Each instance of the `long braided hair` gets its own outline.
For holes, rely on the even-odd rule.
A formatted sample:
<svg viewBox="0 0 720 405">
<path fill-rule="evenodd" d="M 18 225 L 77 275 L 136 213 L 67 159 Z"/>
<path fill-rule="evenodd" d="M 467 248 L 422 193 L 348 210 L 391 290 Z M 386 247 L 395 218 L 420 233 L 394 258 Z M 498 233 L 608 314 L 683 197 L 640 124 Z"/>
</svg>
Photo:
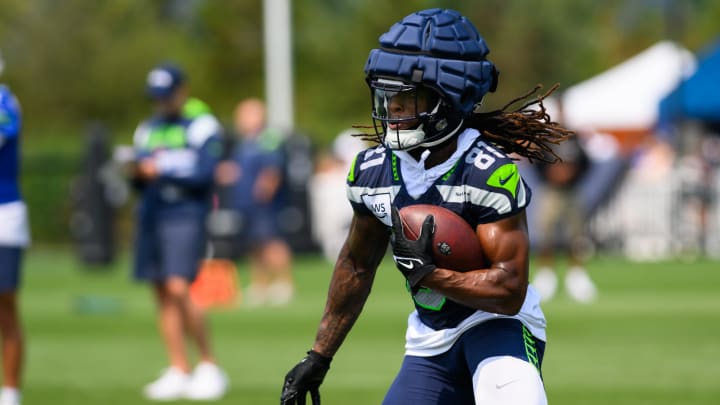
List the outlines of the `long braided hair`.
<svg viewBox="0 0 720 405">
<path fill-rule="evenodd" d="M 573 131 L 565 128 L 551 119 L 542 101 L 558 88 L 560 84 L 555 84 L 551 89 L 533 99 L 527 100 L 542 88 L 541 84 L 536 86 L 530 91 L 512 100 L 500 109 L 488 112 L 474 113 L 466 120 L 465 126 L 478 129 L 485 139 L 489 140 L 507 154 L 516 154 L 526 157 L 529 161 L 538 160 L 551 163 L 561 160 L 553 150 L 553 146 L 558 144 L 575 135 Z M 519 108 L 510 109 L 512 106 L 522 102 Z"/>
<path fill-rule="evenodd" d="M 551 163 L 561 160 L 553 150 L 553 145 L 557 145 L 575 135 L 573 131 L 565 128 L 551 119 L 542 102 L 558 88 L 560 84 L 556 84 L 546 92 L 531 99 L 543 86 L 537 84 L 533 89 L 509 102 L 499 109 L 487 112 L 475 112 L 465 119 L 464 127 L 474 128 L 480 131 L 483 137 L 508 154 L 515 154 L 525 157 L 531 162 L 536 160 Z M 382 143 L 382 139 L 376 136 L 361 133 L 353 135 L 372 142 Z M 375 128 L 371 126 L 353 125 L 357 129 Z M 519 107 L 511 108 L 520 103 Z"/>
</svg>

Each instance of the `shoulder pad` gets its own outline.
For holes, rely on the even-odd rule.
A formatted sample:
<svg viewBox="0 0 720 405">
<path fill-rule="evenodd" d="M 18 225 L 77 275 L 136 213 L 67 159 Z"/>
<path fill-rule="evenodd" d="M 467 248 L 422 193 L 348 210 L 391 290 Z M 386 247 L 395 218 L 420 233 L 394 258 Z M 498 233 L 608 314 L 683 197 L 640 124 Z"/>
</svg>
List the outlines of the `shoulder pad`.
<svg viewBox="0 0 720 405">
<path fill-rule="evenodd" d="M 364 150 L 358 153 L 352 163 L 348 175 L 347 180 L 348 184 L 360 184 L 365 183 L 371 178 L 378 176 L 391 153 L 383 146 L 382 145 Z"/>
<path fill-rule="evenodd" d="M 455 184 L 449 184 L 437 187 L 447 202 L 468 203 L 474 210 L 478 210 L 476 217 L 480 222 L 489 222 L 514 213 L 526 207 L 530 199 L 530 191 L 523 181 L 519 171 L 514 161 L 504 153 L 489 143 L 479 140 L 464 156 L 462 172 Z"/>
<path fill-rule="evenodd" d="M 188 143 L 195 148 L 200 148 L 210 137 L 222 135 L 222 127 L 216 118 L 210 114 L 203 114 L 195 118 L 194 118 L 187 129 Z"/>
</svg>

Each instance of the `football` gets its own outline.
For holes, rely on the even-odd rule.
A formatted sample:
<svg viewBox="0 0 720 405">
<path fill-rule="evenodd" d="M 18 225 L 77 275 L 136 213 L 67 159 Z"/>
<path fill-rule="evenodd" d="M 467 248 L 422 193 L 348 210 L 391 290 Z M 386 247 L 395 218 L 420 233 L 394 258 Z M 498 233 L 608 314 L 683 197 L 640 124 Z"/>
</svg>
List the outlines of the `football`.
<svg viewBox="0 0 720 405">
<path fill-rule="evenodd" d="M 423 223 L 427 215 L 433 215 L 435 222 L 435 231 L 433 239 L 433 254 L 436 266 L 443 268 L 459 271 L 467 271 L 486 267 L 485 259 L 477 235 L 471 227 L 462 217 L 450 210 L 442 207 L 424 204 L 405 206 L 399 212 L 405 236 L 409 239 L 417 240 Z"/>
</svg>

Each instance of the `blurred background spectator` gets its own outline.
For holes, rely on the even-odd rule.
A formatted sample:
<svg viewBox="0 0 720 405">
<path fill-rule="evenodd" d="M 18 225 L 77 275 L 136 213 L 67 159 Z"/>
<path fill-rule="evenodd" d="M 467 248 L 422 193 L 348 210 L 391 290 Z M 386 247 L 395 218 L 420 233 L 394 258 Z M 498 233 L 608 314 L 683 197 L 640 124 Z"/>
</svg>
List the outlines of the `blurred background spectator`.
<svg viewBox="0 0 720 405">
<path fill-rule="evenodd" d="M 532 245 L 537 254 L 536 268 L 532 282 L 544 301 L 553 298 L 560 284 L 558 268 L 566 262 L 568 270 L 564 274 L 564 288 L 569 297 L 578 302 L 587 303 L 594 301 L 597 295 L 597 289 L 589 274 L 585 264 L 603 242 L 593 232 L 591 218 L 610 201 L 627 168 L 627 158 L 621 155 L 617 138 L 608 134 L 585 129 L 576 131 L 575 136 L 563 143 L 554 147 L 553 151 L 560 160 L 554 163 L 536 162 L 530 164 L 524 160 L 519 166 L 533 190 L 533 197 L 538 203 L 528 209 L 528 219 L 534 225 L 530 230 Z M 553 121 L 564 122 L 562 95 L 545 99 L 546 112 Z"/>
<path fill-rule="evenodd" d="M 21 271 L 24 253 L 30 242 L 27 207 L 22 197 L 20 186 L 20 140 L 22 125 L 20 105 L 16 97 L 6 85 L 0 83 L 0 332 L 2 336 L 2 370 L 3 382 L 0 391 L 0 405 L 19 405 L 21 401 L 21 374 L 24 361 L 24 348 L 25 344 L 18 303 L 19 299 L 18 294 L 21 278 Z M 2 74 L 4 61 L 0 53 L 0 74 Z"/>
<path fill-rule="evenodd" d="M 537 229 L 539 244 L 538 250 L 537 269 L 532 283 L 540 294 L 543 301 L 550 299 L 555 295 L 558 282 L 556 272 L 559 265 L 558 259 L 567 257 L 569 267 L 565 275 L 565 287 L 569 296 L 580 302 L 590 302 L 595 299 L 596 289 L 585 267 L 585 263 L 591 244 L 585 225 L 586 221 L 583 210 L 578 184 L 587 172 L 590 162 L 576 135 L 553 148 L 555 155 L 561 159 L 554 163 L 538 162 L 534 165 L 542 182 L 541 191 L 537 194 Z"/>
<path fill-rule="evenodd" d="M 313 236 L 320 246 L 323 254 L 329 262 L 334 263 L 343 244 L 351 223 L 353 212 L 346 195 L 346 181 L 350 167 L 357 154 L 368 146 L 363 140 L 353 135 L 358 133 L 358 130 L 346 129 L 337 135 L 330 148 L 317 156 L 314 173 L 309 182 L 308 187 L 310 200 Z"/>
<path fill-rule="evenodd" d="M 227 389 L 227 377 L 217 365 L 212 351 L 204 314 L 190 298 L 190 285 L 196 278 L 206 247 L 205 223 L 210 206 L 214 170 L 221 154 L 220 138 L 221 126 L 204 102 L 189 96 L 186 75 L 177 65 L 165 63 L 148 72 L 146 86 L 147 97 L 152 101 L 154 114 L 139 125 L 134 135 L 135 157 L 131 165 L 132 181 L 141 195 L 137 212 L 135 251 L 135 278 L 150 283 L 157 303 L 158 322 L 167 354 L 169 365 L 156 380 L 144 387 L 144 396 L 154 400 L 170 400 L 185 398 L 210 400 L 222 397 Z M 199 362 L 193 369 L 185 349 L 185 337 L 192 339 L 199 352 Z"/>
<path fill-rule="evenodd" d="M 260 99 L 251 98 L 242 101 L 237 105 L 234 116 L 234 134 L 238 138 L 229 158 L 218 165 L 215 175 L 217 183 L 231 189 L 231 205 L 239 212 L 240 231 L 241 235 L 240 242 L 249 255 L 250 271 L 250 279 L 244 295 L 246 304 L 250 306 L 271 305 L 286 305 L 292 300 L 294 289 L 291 270 L 292 260 L 292 252 L 281 231 L 282 210 L 287 198 L 285 168 L 286 162 L 282 147 L 284 140 L 283 134 L 276 129 L 266 127 L 265 105 Z"/>
</svg>

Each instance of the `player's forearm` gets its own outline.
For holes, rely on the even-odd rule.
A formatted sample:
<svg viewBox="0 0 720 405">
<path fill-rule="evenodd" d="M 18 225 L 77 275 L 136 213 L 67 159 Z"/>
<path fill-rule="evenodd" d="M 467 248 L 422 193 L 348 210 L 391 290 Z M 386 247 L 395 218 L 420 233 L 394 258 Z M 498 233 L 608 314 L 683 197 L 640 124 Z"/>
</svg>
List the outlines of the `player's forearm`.
<svg viewBox="0 0 720 405">
<path fill-rule="evenodd" d="M 273 168 L 263 170 L 259 175 L 254 185 L 253 193 L 256 200 L 263 202 L 269 202 L 275 197 L 280 187 L 282 180 L 282 175 L 280 171 L 274 168 Z"/>
<path fill-rule="evenodd" d="M 325 310 L 319 326 L 313 350 L 331 358 L 337 351 L 359 316 L 369 295 L 374 278 L 376 268 L 363 268 L 357 261 L 350 258 L 347 254 L 347 244 L 341 253 L 335 268 L 331 281 Z"/>
<path fill-rule="evenodd" d="M 437 269 L 424 278 L 420 283 L 461 304 L 484 311 L 514 316 L 520 309 L 524 301 L 528 284 L 528 259 L 529 243 L 525 215 L 523 211 L 522 213 L 491 223 L 479 225 L 476 230 L 487 259 L 490 264 L 489 268 L 465 272 L 459 272 L 446 269 Z"/>
<path fill-rule="evenodd" d="M 477 270 L 463 273 L 446 269 L 437 269 L 424 278 L 421 284 L 432 289 L 461 304 L 484 311 L 508 315 L 513 315 L 518 313 L 524 301 L 527 288 L 527 277 L 523 277 L 519 272 L 507 267 L 494 267 L 489 269 Z"/>
</svg>

